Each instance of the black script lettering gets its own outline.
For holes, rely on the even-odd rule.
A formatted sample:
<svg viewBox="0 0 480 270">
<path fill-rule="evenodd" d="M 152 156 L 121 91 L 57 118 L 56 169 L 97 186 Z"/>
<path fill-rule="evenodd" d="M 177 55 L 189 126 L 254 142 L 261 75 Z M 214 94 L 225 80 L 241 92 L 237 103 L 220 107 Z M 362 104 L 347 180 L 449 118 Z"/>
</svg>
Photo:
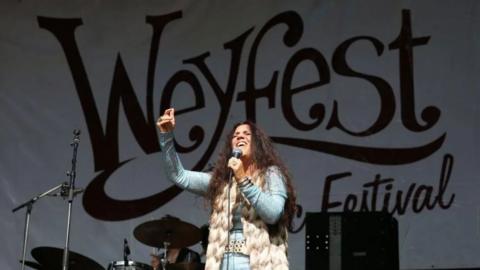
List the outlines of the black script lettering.
<svg viewBox="0 0 480 270">
<path fill-rule="evenodd" d="M 184 190 L 174 185 L 158 193 L 144 198 L 132 200 L 120 200 L 110 197 L 105 191 L 105 186 L 110 176 L 124 165 L 132 160 L 132 159 L 119 163 L 118 165 L 103 171 L 92 180 L 84 193 L 82 200 L 85 210 L 93 217 L 101 220 L 116 221 L 126 220 L 144 215 L 167 203 Z"/>
<path fill-rule="evenodd" d="M 436 139 L 422 145 L 406 148 L 388 148 L 366 147 L 322 141 L 282 137 L 271 137 L 275 143 L 288 145 L 321 152 L 367 163 L 385 165 L 396 165 L 412 163 L 429 156 L 438 150 L 444 143 L 446 132 Z M 379 132 L 389 125 L 393 119 L 396 105 L 392 87 L 384 80 L 376 76 L 364 74 L 351 69 L 346 60 L 346 52 L 351 45 L 358 41 L 367 41 L 372 43 L 378 55 L 382 55 L 385 46 L 377 39 L 366 36 L 359 36 L 347 40 L 337 47 L 332 58 L 332 67 L 338 74 L 351 77 L 357 77 L 368 81 L 373 84 L 380 98 L 380 108 L 379 115 L 369 128 L 359 131 L 350 130 L 341 123 L 338 101 L 334 101 L 332 115 L 327 125 L 326 130 L 336 127 L 352 136 L 368 136 Z M 422 111 L 422 118 L 428 123 L 421 127 L 415 119 L 413 77 L 413 58 L 412 47 L 428 43 L 428 38 L 412 38 L 409 12 L 404 10 L 402 20 L 402 30 L 397 40 L 391 43 L 389 49 L 400 49 L 400 60 L 401 94 L 402 122 L 408 129 L 418 132 L 432 127 L 437 121 L 440 115 L 438 108 L 431 106 Z M 290 83 L 293 70 L 302 59 L 308 59 L 308 55 L 300 57 L 297 53 L 289 62 L 282 85 L 282 110 L 287 121 L 294 127 L 301 130 L 313 129 L 319 125 L 325 115 L 325 109 L 323 105 L 318 103 L 310 108 L 310 116 L 318 120 L 312 123 L 303 123 L 296 116 L 291 106 L 291 95 L 296 94 L 295 90 L 302 91 L 310 87 L 319 86 L 321 82 L 300 87 L 291 91 L 287 87 Z M 321 60 L 317 60 L 316 67 L 321 66 L 320 73 L 324 76 L 323 83 L 327 83 L 326 75 L 328 68 L 324 67 Z M 312 58 L 321 59 L 319 53 L 310 49 L 309 53 L 313 55 Z M 294 57 L 299 57 L 298 61 Z"/>
<path fill-rule="evenodd" d="M 314 123 L 307 124 L 300 121 L 295 114 L 293 109 L 292 98 L 295 94 L 321 86 L 330 82 L 330 75 L 328 65 L 323 55 L 319 51 L 312 48 L 307 48 L 301 50 L 294 54 L 287 64 L 284 75 L 281 94 L 282 107 L 282 111 L 286 120 L 294 127 L 300 130 L 310 130 L 320 125 L 325 115 L 325 109 L 323 104 L 318 103 L 313 105 L 310 109 L 309 114 L 312 119 L 318 119 Z M 294 73 L 299 64 L 307 60 L 313 62 L 318 71 L 319 81 L 294 88 L 292 88 L 292 82 Z"/>
<path fill-rule="evenodd" d="M 393 187 L 393 185 L 391 184 L 387 184 L 385 187 L 385 191 L 383 200 L 383 204 L 382 211 L 384 212 L 388 212 L 388 211 L 390 204 L 391 191 Z"/>
<path fill-rule="evenodd" d="M 39 17 L 38 21 L 41 28 L 47 29 L 59 40 L 69 65 L 87 124 L 94 154 L 95 171 L 103 171 L 100 177 L 95 178 L 87 188 L 88 198 L 95 198 L 95 193 L 106 203 L 111 202 L 109 211 L 114 215 L 94 213 L 96 218 L 127 219 L 126 215 L 114 214 L 122 207 L 130 207 L 129 217 L 144 214 L 147 210 L 141 206 L 144 201 L 140 200 L 125 201 L 124 205 L 106 196 L 103 190 L 108 173 L 120 167 L 118 139 L 118 126 L 120 102 L 124 109 L 128 124 L 137 142 L 146 154 L 160 151 L 155 124 L 153 96 L 155 70 L 163 29 L 171 22 L 182 17 L 182 13 L 178 11 L 162 16 L 148 16 L 147 21 L 153 28 L 153 33 L 148 64 L 146 116 L 142 110 L 120 55 L 117 56 L 107 114 L 105 130 L 102 125 L 89 81 L 75 38 L 75 31 L 82 23 L 82 19 L 62 19 Z M 206 151 L 192 169 L 201 170 L 208 162 L 222 133 L 231 107 L 239 72 L 241 55 L 246 40 L 254 28 L 250 28 L 238 37 L 224 44 L 224 48 L 231 51 L 230 69 L 226 86 L 221 86 L 206 62 L 211 53 L 206 52 L 196 57 L 186 59 L 182 63 L 195 66 L 207 80 L 209 87 L 202 86 L 199 79 L 193 71 L 185 69 L 178 71 L 168 80 L 160 102 L 160 112 L 169 106 L 179 84 L 184 83 L 189 85 L 195 96 L 192 107 L 178 109 L 177 114 L 184 114 L 205 108 L 204 90 L 211 87 L 220 105 L 220 116 Z M 309 130 L 319 126 L 325 117 L 325 106 L 319 102 L 310 107 L 309 115 L 314 121 L 301 121 L 295 113 L 292 103 L 293 95 L 330 83 L 330 75 L 327 63 L 320 52 L 312 48 L 305 48 L 297 51 L 288 62 L 282 82 L 282 111 L 287 121 L 296 129 Z M 384 148 L 366 147 L 327 142 L 289 138 L 271 137 L 275 142 L 327 153 L 372 164 L 394 165 L 411 163 L 429 156 L 440 148 L 447 133 L 424 145 L 407 148 Z M 280 14 L 268 21 L 255 38 L 247 62 L 245 91 L 238 94 L 237 101 L 245 101 L 247 118 L 256 121 L 256 100 L 266 96 L 270 108 L 275 107 L 275 94 L 279 71 L 274 70 L 268 84 L 263 87 L 257 87 L 255 80 L 258 51 L 268 32 L 277 26 L 285 24 L 287 28 L 282 41 L 288 48 L 298 44 L 303 34 L 303 21 L 295 11 L 289 11 Z M 340 106 L 335 102 L 327 130 L 336 127 L 354 136 L 367 136 L 378 132 L 386 127 L 392 120 L 395 103 L 390 85 L 381 78 L 351 70 L 345 58 L 349 47 L 357 41 L 368 41 L 373 44 L 378 55 L 383 54 L 383 43 L 372 37 L 358 36 L 343 42 L 335 51 L 332 61 L 333 69 L 341 75 L 360 78 L 373 84 L 380 97 L 380 112 L 376 120 L 365 130 L 355 131 L 343 126 L 340 120 Z M 402 121 L 406 127 L 417 132 L 430 128 L 437 122 L 441 111 L 431 106 L 422 111 L 422 117 L 426 124 L 422 126 L 416 122 L 414 107 L 413 68 L 413 47 L 429 43 L 427 38 L 412 38 L 409 14 L 404 12 L 401 32 L 397 40 L 390 44 L 390 50 L 399 48 L 402 84 L 401 89 Z M 308 61 L 314 62 L 320 78 L 312 83 L 302 83 L 299 87 L 291 85 L 298 66 Z M 376 209 L 369 197 L 373 192 L 367 187 L 362 192 L 362 198 L 349 196 L 343 207 L 367 210 Z M 189 131 L 190 140 L 194 143 L 186 146 L 175 143 L 179 152 L 188 152 L 198 148 L 205 139 L 205 130 L 195 124 Z M 402 198 L 402 191 L 397 192 L 395 210 L 405 211 L 412 196 L 425 196 L 428 186 L 417 188 L 415 184 L 408 189 L 406 200 Z M 448 208 L 453 201 L 454 195 L 446 202 L 443 197 L 449 180 L 452 165 L 447 165 L 441 177 L 440 191 L 436 198 L 440 206 Z M 342 206 L 342 202 L 330 202 L 328 196 L 321 204 L 328 209 Z M 388 183 L 386 193 L 383 202 L 390 201 L 392 185 Z M 423 204 L 417 206 L 422 209 L 430 207 L 431 203 Z M 337 177 L 347 177 L 341 174 L 332 176 L 330 183 Z M 154 210 L 159 205 L 151 205 Z M 90 201 L 87 207 L 93 207 Z"/>
<path fill-rule="evenodd" d="M 382 211 L 400 215 L 405 214 L 411 204 L 412 212 L 418 213 L 424 210 L 431 210 L 438 206 L 443 209 L 448 209 L 452 204 L 456 195 L 453 193 L 445 204 L 444 198 L 450 179 L 453 166 L 453 156 L 446 154 L 443 160 L 438 186 L 420 185 L 413 183 L 409 185 L 407 191 L 397 190 L 395 196 L 395 204 L 390 208 L 390 203 L 392 199 L 392 188 L 395 181 L 393 178 L 383 178 L 378 173 L 373 181 L 363 184 L 362 194 L 360 196 L 352 193 L 347 195 L 344 201 L 331 201 L 332 187 L 333 182 L 352 175 L 350 172 L 334 174 L 327 176 L 324 185 L 321 210 L 327 212 L 341 207 L 343 211 L 377 212 L 379 208 Z M 379 200 L 379 196 L 383 193 L 383 200 Z M 433 196 L 434 191 L 437 190 L 437 194 Z M 377 204 L 382 203 L 382 205 Z"/>
<path fill-rule="evenodd" d="M 237 100 L 240 101 L 244 100 L 245 102 L 246 118 L 256 123 L 256 111 L 255 100 L 261 97 L 267 97 L 269 108 L 275 107 L 275 92 L 278 75 L 278 71 L 274 71 L 272 78 L 267 86 L 257 89 L 255 86 L 255 67 L 258 48 L 262 39 L 268 31 L 277 25 L 284 23 L 289 27 L 283 38 L 284 43 L 289 47 L 291 47 L 298 43 L 303 33 L 303 22 L 298 13 L 291 11 L 287 11 L 276 16 L 266 23 L 266 24 L 260 31 L 254 41 L 249 55 L 246 73 L 246 91 L 238 93 Z"/>
<path fill-rule="evenodd" d="M 357 196 L 356 196 L 352 194 L 348 194 L 346 198 L 344 204 L 344 211 L 355 211 L 357 204 Z"/>
<path fill-rule="evenodd" d="M 373 211 L 373 212 L 377 211 L 377 197 L 379 186 L 384 185 L 386 184 L 394 181 L 394 179 L 388 178 L 384 179 L 383 180 L 379 174 L 377 174 L 372 182 L 367 183 L 362 186 L 365 188 L 363 192 L 362 203 L 361 211 Z M 371 200 L 368 204 L 368 193 L 365 189 L 371 188 Z M 368 206 L 368 205 L 370 205 L 370 210 Z"/>
<path fill-rule="evenodd" d="M 297 203 L 296 208 L 295 218 L 298 219 L 302 217 L 304 210 L 303 212 L 303 208 L 299 203 L 298 205 Z M 292 233 L 296 233 L 300 232 L 303 228 L 305 224 L 305 218 L 303 218 L 302 222 L 296 229 L 292 228 L 291 231 L 289 228 L 289 232 Z"/>
<path fill-rule="evenodd" d="M 111 96 L 109 101 L 106 127 L 104 133 L 87 74 L 75 38 L 75 29 L 82 24 L 82 19 L 65 19 L 38 17 L 39 26 L 51 32 L 59 41 L 65 54 L 70 68 L 86 121 L 94 155 L 95 170 L 98 171 L 116 166 L 119 162 L 118 131 L 118 125 L 119 103 L 121 98 L 129 124 L 138 143 L 147 154 L 159 151 L 159 147 L 152 107 L 152 101 L 146 101 L 149 115 L 146 120 L 136 97 L 120 56 L 117 57 L 113 79 Z M 148 73 L 148 98 L 152 98 L 154 69 L 158 48 L 161 34 L 165 26 L 170 22 L 181 17 L 181 11 L 162 16 L 148 17 L 146 21 L 153 25 L 154 31 Z"/>
<path fill-rule="evenodd" d="M 63 19 L 42 17 L 38 17 L 39 26 L 53 33 L 60 43 L 66 56 L 70 68 L 87 124 L 94 157 L 95 170 L 97 171 L 114 166 L 119 163 L 118 150 L 118 121 L 116 121 L 118 113 L 118 108 L 112 108 L 109 112 L 107 119 L 106 132 L 103 132 L 102 126 L 91 88 L 83 62 L 74 36 L 76 28 L 83 24 L 81 19 Z M 118 107 L 118 104 L 114 103 L 110 105 Z"/>
<path fill-rule="evenodd" d="M 414 191 L 416 184 L 414 183 L 409 186 L 409 187 L 406 193 L 406 194 L 405 198 L 402 197 L 404 192 L 401 190 L 397 191 L 396 198 L 396 202 L 393 208 L 390 212 L 393 214 L 394 213 L 398 213 L 399 215 L 403 215 L 406 211 L 409 203 Z"/>
<path fill-rule="evenodd" d="M 440 186 L 439 191 L 436 198 L 440 207 L 443 209 L 449 209 L 452 204 L 454 200 L 456 194 L 452 194 L 448 202 L 446 204 L 444 201 L 444 197 L 450 178 L 453 168 L 454 161 L 454 157 L 450 154 L 446 154 L 443 161 L 441 174 L 440 177 Z"/>
<path fill-rule="evenodd" d="M 180 70 L 173 75 L 169 80 L 166 85 L 163 92 L 162 91 L 160 114 L 166 109 L 171 107 L 171 103 L 174 90 L 178 88 L 175 87 L 181 83 L 186 83 L 192 87 L 193 92 L 195 96 L 195 105 L 191 107 L 182 109 L 176 108 L 175 112 L 176 116 L 182 115 L 182 114 L 200 109 L 205 107 L 205 101 L 202 88 L 200 83 L 196 76 L 190 71 L 186 70 Z M 202 128 L 196 125 L 189 131 L 189 136 L 190 140 L 195 141 L 193 145 L 189 147 L 185 147 L 177 143 L 175 139 L 175 146 L 176 150 L 180 153 L 190 152 L 197 148 L 202 142 L 204 138 L 204 132 Z"/>
<path fill-rule="evenodd" d="M 241 56 L 244 44 L 247 38 L 253 29 L 252 28 L 231 41 L 224 44 L 224 48 L 231 50 L 231 56 L 229 76 L 225 90 L 223 90 L 206 64 L 205 59 L 211 54 L 205 53 L 197 57 L 183 61 L 184 63 L 193 64 L 200 70 L 207 80 L 212 88 L 220 106 L 220 115 L 216 126 L 207 149 L 195 166 L 194 169 L 202 169 L 207 163 L 214 150 L 216 145 L 219 140 L 225 126 L 229 113 L 231 107 L 240 64 Z M 203 130 L 199 126 L 200 131 L 204 134 Z"/>
<path fill-rule="evenodd" d="M 345 173 L 340 173 L 327 176 L 324 186 L 323 194 L 322 207 L 322 211 L 328 211 L 329 209 L 337 207 L 341 205 L 342 203 L 337 201 L 333 202 L 330 202 L 330 194 L 332 182 L 352 175 L 352 173 L 350 172 L 343 172 Z"/>
<path fill-rule="evenodd" d="M 173 187 L 150 197 L 136 200 L 124 201 L 115 200 L 107 196 L 104 191 L 105 182 L 110 174 L 127 161 L 120 163 L 119 158 L 118 135 L 118 127 L 119 105 L 121 99 L 129 125 L 137 141 L 145 153 L 152 153 L 160 150 L 154 121 L 152 100 L 154 68 L 161 34 L 165 26 L 170 22 L 181 17 L 181 12 L 175 12 L 163 16 L 147 17 L 147 22 L 151 24 L 154 29 L 147 82 L 147 118 L 145 119 L 142 109 L 138 102 L 120 56 L 117 57 L 113 79 L 112 88 L 108 108 L 106 129 L 104 133 L 87 74 L 75 39 L 75 29 L 82 24 L 82 19 L 65 19 L 38 17 L 39 26 L 52 32 L 59 41 L 64 51 L 73 76 L 76 88 L 86 120 L 93 151 L 96 171 L 104 170 L 103 174 L 93 180 L 86 189 L 83 198 L 84 209 L 95 218 L 106 220 L 122 220 L 141 216 L 163 205 L 177 195 L 180 191 Z M 102 201 L 106 208 L 98 208 L 98 201 Z"/>
<path fill-rule="evenodd" d="M 422 211 L 426 206 L 429 210 L 433 209 L 434 205 L 430 203 L 432 192 L 433 194 L 433 188 L 432 186 L 420 185 L 417 189 L 414 194 L 413 203 L 412 207 L 413 211 L 417 213 Z"/>
<path fill-rule="evenodd" d="M 376 120 L 370 127 L 365 130 L 356 132 L 348 129 L 340 122 L 338 108 L 338 101 L 334 101 L 332 116 L 327 126 L 327 130 L 335 127 L 353 136 L 368 136 L 376 133 L 384 129 L 392 121 L 395 111 L 395 98 L 391 86 L 384 80 L 378 77 L 360 73 L 351 69 L 345 59 L 348 48 L 355 42 L 363 40 L 371 42 L 374 46 L 378 56 L 382 55 L 384 47 L 380 41 L 372 37 L 362 36 L 349 39 L 345 41 L 337 47 L 332 58 L 332 67 L 337 73 L 345 76 L 362 78 L 368 81 L 374 85 L 380 98 L 380 111 Z"/>
<path fill-rule="evenodd" d="M 430 128 L 439 120 L 441 111 L 437 107 L 431 106 L 424 109 L 421 114 L 422 119 L 426 124 L 421 126 L 416 119 L 415 108 L 414 81 L 413 64 L 414 64 L 413 53 L 413 47 L 428 44 L 430 37 L 425 37 L 413 38 L 412 35 L 410 14 L 409 10 L 402 10 L 402 27 L 400 34 L 396 40 L 389 44 L 389 49 L 399 49 L 400 79 L 401 101 L 401 116 L 404 126 L 408 129 L 415 132 L 420 132 Z"/>
<path fill-rule="evenodd" d="M 447 134 L 443 134 L 442 136 L 427 144 L 415 147 L 407 148 L 388 148 L 366 147 L 329 142 L 313 140 L 302 139 L 272 136 L 271 139 L 276 143 L 282 144 L 325 153 L 342 157 L 366 163 L 385 165 L 398 165 L 412 163 L 429 156 L 438 150 L 442 145 Z"/>
</svg>

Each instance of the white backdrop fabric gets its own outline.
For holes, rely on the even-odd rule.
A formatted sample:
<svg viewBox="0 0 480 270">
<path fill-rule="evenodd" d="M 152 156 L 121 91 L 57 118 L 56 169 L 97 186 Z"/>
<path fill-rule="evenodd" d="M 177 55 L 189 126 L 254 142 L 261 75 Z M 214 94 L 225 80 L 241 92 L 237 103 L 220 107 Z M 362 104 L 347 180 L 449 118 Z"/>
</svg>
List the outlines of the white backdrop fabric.
<svg viewBox="0 0 480 270">
<path fill-rule="evenodd" d="M 89 257 L 106 267 L 110 261 L 121 260 L 123 238 L 128 239 L 134 261 L 148 262 L 151 249 L 134 238 L 133 231 L 138 224 L 170 214 L 199 226 L 208 222 L 208 211 L 202 198 L 184 192 L 177 194 L 165 178 L 159 163 L 158 134 L 153 123 L 163 109 L 172 105 L 178 110 L 176 136 L 178 145 L 185 148 L 180 156 L 186 168 L 205 169 L 214 162 L 225 135 L 234 123 L 249 118 L 257 122 L 273 139 L 278 150 L 291 172 L 303 214 L 295 220 L 300 231 L 290 234 L 289 257 L 292 269 L 305 269 L 305 232 L 301 225 L 306 212 L 389 210 L 399 222 L 400 269 L 480 267 L 479 149 L 479 87 L 480 9 L 478 1 L 96 1 L 8 1 L 0 2 L 0 126 L 0 231 L 2 246 L 0 261 L 4 269 L 19 269 L 26 209 L 12 213 L 13 208 L 68 179 L 64 171 L 71 170 L 73 129 L 81 129 L 76 171 L 76 186 L 87 190 L 74 199 L 71 232 L 71 250 Z M 29 251 L 39 246 L 64 247 L 68 202 L 58 197 L 44 197 L 33 204 L 27 260 L 32 260 Z"/>
</svg>

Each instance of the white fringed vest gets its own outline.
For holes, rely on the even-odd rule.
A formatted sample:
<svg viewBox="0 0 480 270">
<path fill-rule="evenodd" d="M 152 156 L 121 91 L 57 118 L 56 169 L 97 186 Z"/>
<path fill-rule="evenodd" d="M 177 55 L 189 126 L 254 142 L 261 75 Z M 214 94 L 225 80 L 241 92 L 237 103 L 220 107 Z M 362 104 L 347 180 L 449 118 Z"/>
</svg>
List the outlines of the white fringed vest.
<svg viewBox="0 0 480 270">
<path fill-rule="evenodd" d="M 242 215 L 241 219 L 243 226 L 243 232 L 246 242 L 246 252 L 250 259 L 250 264 L 251 270 L 288 270 L 287 249 L 287 231 L 285 227 L 280 228 L 278 235 L 269 235 L 267 226 L 255 212 L 254 208 L 250 206 L 246 199 L 244 199 L 236 184 L 236 180 L 232 180 L 231 197 L 230 219 L 232 219 L 234 209 L 243 201 Z M 209 242 L 206 257 L 207 255 L 205 270 L 219 270 L 227 243 L 228 233 L 233 225 L 232 220 L 228 221 L 228 202 L 227 197 L 228 185 L 225 185 L 223 191 L 216 199 L 214 203 L 215 207 L 212 211 L 210 222 Z M 258 186 L 264 188 L 264 177 L 256 177 L 252 182 Z M 230 228 L 227 227 L 230 223 Z"/>
</svg>

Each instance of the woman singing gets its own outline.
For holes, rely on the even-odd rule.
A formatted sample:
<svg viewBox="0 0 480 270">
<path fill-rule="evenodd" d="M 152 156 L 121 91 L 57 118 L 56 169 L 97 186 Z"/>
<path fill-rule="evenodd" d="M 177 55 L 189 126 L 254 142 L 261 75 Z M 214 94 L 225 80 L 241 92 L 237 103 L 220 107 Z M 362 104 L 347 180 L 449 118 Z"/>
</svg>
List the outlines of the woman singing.
<svg viewBox="0 0 480 270">
<path fill-rule="evenodd" d="M 279 270 L 288 269 L 287 252 L 287 229 L 291 229 L 296 207 L 295 202 L 296 198 L 293 189 L 290 176 L 275 150 L 268 136 L 251 122 L 247 121 L 237 124 L 228 135 L 225 145 L 219 156 L 212 173 L 195 172 L 184 169 L 174 148 L 173 135 L 175 124 L 174 109 L 170 108 L 157 120 L 157 125 L 161 132 L 160 139 L 162 150 L 162 163 L 168 178 L 178 186 L 189 191 L 206 197 L 211 206 L 210 227 L 205 270 L 249 270 L 261 270 L 270 269 Z M 242 154 L 238 158 L 231 155 L 234 149 Z M 231 174 L 233 179 L 228 179 Z"/>
</svg>

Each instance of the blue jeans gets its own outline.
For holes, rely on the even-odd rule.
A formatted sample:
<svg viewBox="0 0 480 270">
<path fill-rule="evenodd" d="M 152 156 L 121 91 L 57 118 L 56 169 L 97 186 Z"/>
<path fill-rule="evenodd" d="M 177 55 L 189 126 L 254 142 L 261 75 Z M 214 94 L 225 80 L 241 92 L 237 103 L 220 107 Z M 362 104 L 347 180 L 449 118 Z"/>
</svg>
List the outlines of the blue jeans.
<svg viewBox="0 0 480 270">
<path fill-rule="evenodd" d="M 225 253 L 222 262 L 220 269 L 223 270 L 250 270 L 249 257 L 249 256 L 239 253 Z M 228 263 L 228 268 L 227 265 L 227 261 Z"/>
</svg>

